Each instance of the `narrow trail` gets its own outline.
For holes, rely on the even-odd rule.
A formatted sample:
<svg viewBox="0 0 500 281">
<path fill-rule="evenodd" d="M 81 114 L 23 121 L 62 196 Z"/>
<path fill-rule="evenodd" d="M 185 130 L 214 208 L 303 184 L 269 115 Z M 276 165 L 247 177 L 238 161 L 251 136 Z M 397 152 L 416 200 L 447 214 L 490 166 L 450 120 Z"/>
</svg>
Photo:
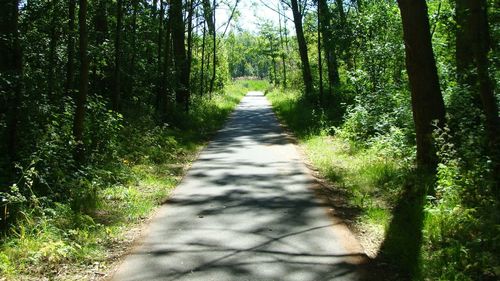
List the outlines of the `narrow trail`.
<svg viewBox="0 0 500 281">
<path fill-rule="evenodd" d="M 242 101 L 226 125 L 200 155 L 166 205 L 162 207 L 150 225 L 139 246 L 120 265 L 112 280 L 165 280 L 214 281 L 235 280 L 239 281 L 278 280 L 316 281 L 323 280 L 360 280 L 364 253 L 359 245 L 341 222 L 329 215 L 326 208 L 315 196 L 311 188 L 314 182 L 295 147 L 287 139 L 273 113 L 269 103 L 261 92 L 250 92 Z"/>
</svg>

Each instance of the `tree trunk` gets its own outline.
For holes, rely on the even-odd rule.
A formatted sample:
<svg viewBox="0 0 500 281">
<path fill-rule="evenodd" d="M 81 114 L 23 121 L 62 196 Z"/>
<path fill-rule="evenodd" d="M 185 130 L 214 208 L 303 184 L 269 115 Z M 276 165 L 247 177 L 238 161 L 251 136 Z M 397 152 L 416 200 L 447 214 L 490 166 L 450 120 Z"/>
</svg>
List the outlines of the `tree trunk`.
<svg viewBox="0 0 500 281">
<path fill-rule="evenodd" d="M 473 81 L 478 79 L 471 78 L 474 66 L 473 39 L 475 31 L 471 29 L 472 25 L 471 25 L 467 2 L 469 0 L 456 0 L 456 9 L 455 7 L 457 25 L 456 34 L 456 53 L 455 53 L 457 73 L 457 81 L 464 86 L 472 87 L 474 83 Z"/>
<path fill-rule="evenodd" d="M 277 76 L 276 66 L 275 49 L 274 43 L 273 40 L 273 36 L 271 33 L 269 37 L 270 48 L 271 58 L 273 70 L 272 71 L 272 78 L 270 79 L 272 84 L 274 84 L 277 86 L 280 84 L 279 80 Z"/>
<path fill-rule="evenodd" d="M 494 85 L 491 80 L 489 72 L 489 65 L 488 54 L 491 50 L 487 11 L 487 0 L 457 0 L 457 21 L 462 24 L 459 28 L 457 35 L 457 70 L 463 71 L 459 77 L 461 81 L 471 88 L 473 95 L 479 92 L 479 96 L 485 116 L 485 123 L 488 134 L 488 143 L 494 166 L 493 174 L 497 185 L 496 192 L 500 197 L 500 191 L 498 187 L 500 184 L 500 122 L 496 97 L 494 91 Z M 458 16 L 464 17 L 459 19 Z"/>
<path fill-rule="evenodd" d="M 137 17 L 139 6 L 139 0 L 133 0 L 132 5 L 133 12 L 132 13 L 132 29 L 131 34 L 131 58 L 129 64 L 129 77 L 130 77 L 129 81 L 130 85 L 127 90 L 129 97 L 134 92 L 136 81 L 136 74 L 135 76 L 136 71 L 137 45 Z"/>
<path fill-rule="evenodd" d="M 75 20 L 76 0 L 69 0 L 68 11 L 68 19 L 69 17 L 68 26 L 68 30 L 67 59 L 66 74 L 65 89 L 65 93 L 69 96 L 71 96 L 75 86 L 75 61 L 74 63 L 75 57 Z"/>
<path fill-rule="evenodd" d="M 364 5 L 363 4 L 363 0 L 356 0 L 356 4 L 358 12 L 362 12 L 362 9 Z"/>
<path fill-rule="evenodd" d="M 216 0 L 213 0 L 213 6 L 214 8 L 213 17 L 214 31 L 212 35 L 213 37 L 213 54 L 212 73 L 212 77 L 210 81 L 209 93 L 211 98 L 213 90 L 216 77 L 216 72 L 217 58 L 216 53 L 217 55 L 216 48 L 217 42 L 215 26 L 216 22 L 215 11 L 216 4 Z"/>
<path fill-rule="evenodd" d="M 326 56 L 327 69 L 328 73 L 329 87 L 329 94 L 331 94 L 333 86 L 339 85 L 340 81 L 338 69 L 337 47 L 334 41 L 333 28 L 331 25 L 332 15 L 329 8 L 326 0 L 318 0 L 320 19 L 319 25 L 320 25 L 321 34 L 323 38 L 323 49 Z"/>
<path fill-rule="evenodd" d="M 51 0 L 51 15 L 50 32 L 49 36 L 50 38 L 48 59 L 47 72 L 48 70 L 47 84 L 48 88 L 47 89 L 48 94 L 50 103 L 53 105 L 57 103 L 58 99 L 55 92 L 55 70 L 56 60 L 55 62 L 56 56 L 56 50 L 58 38 L 56 23 L 57 23 L 57 0 Z"/>
<path fill-rule="evenodd" d="M 319 83 L 319 100 L 322 105 L 323 101 L 323 77 L 322 54 L 321 49 L 322 51 L 321 40 L 321 30 L 324 29 L 323 25 L 320 23 L 322 22 L 321 18 L 323 17 L 322 12 L 323 7 L 321 7 L 320 1 L 318 1 L 317 6 L 317 39 L 318 57 L 318 61 Z"/>
<path fill-rule="evenodd" d="M 17 161 L 18 143 L 18 134 L 19 112 L 22 96 L 22 81 L 23 73 L 22 54 L 18 30 L 19 4 L 19 0 L 11 0 L 7 1 L 2 1 L 0 5 L 0 43 L 0 76 L 3 79 L 0 80 L 1 106 L 0 118 L 5 118 L 6 124 L 6 140 L 4 149 L 1 154 L 7 156 L 8 167 L 5 168 L 9 173 L 13 172 L 13 167 L 12 162 Z"/>
<path fill-rule="evenodd" d="M 164 73 L 164 78 L 163 78 L 166 83 L 165 88 L 165 108 L 168 108 L 169 98 L 169 92 L 170 94 L 172 88 L 171 81 L 172 56 L 172 45 L 171 34 L 172 30 L 171 21 L 170 17 L 167 17 L 166 23 L 165 38 L 165 49 L 164 68 L 163 75 Z"/>
<path fill-rule="evenodd" d="M 306 95 L 311 95 L 313 91 L 311 70 L 310 69 L 307 46 L 304 35 L 302 23 L 302 14 L 300 13 L 297 0 L 291 0 L 292 11 L 296 30 L 296 35 L 298 43 L 300 56 L 301 60 L 301 65 Z"/>
<path fill-rule="evenodd" d="M 284 35 L 285 49 L 284 49 L 288 55 L 289 50 L 289 46 L 288 33 L 287 23 L 287 19 L 288 18 L 284 17 Z M 287 57 L 284 54 L 283 58 Z M 283 3 L 282 4 L 283 6 Z M 285 65 L 286 67 L 286 64 Z"/>
<path fill-rule="evenodd" d="M 97 10 L 94 18 L 95 36 L 95 44 L 97 48 L 102 48 L 103 45 L 108 37 L 107 8 L 106 0 L 100 0 L 97 4 Z M 101 64 L 101 68 L 106 71 L 106 75 L 108 70 L 106 66 L 103 66 L 99 61 L 95 61 L 91 64 L 92 66 L 92 75 L 91 84 L 94 88 L 93 91 L 99 94 L 103 95 L 107 95 L 107 86 L 106 88 L 107 75 L 103 76 L 98 74 L 98 65 Z M 105 59 L 101 56 L 99 59 Z"/>
<path fill-rule="evenodd" d="M 176 84 L 175 91 L 176 89 L 176 103 L 180 106 L 187 112 L 189 108 L 189 74 L 185 46 L 185 30 L 182 7 L 183 5 L 182 0 L 172 0 L 170 7 L 170 18 L 172 26 L 172 35 L 174 59 L 175 68 Z"/>
<path fill-rule="evenodd" d="M 401 12 L 406 55 L 406 65 L 410 83 L 413 115 L 416 132 L 417 152 L 417 167 L 426 170 L 432 171 L 436 168 L 437 161 L 432 139 L 433 126 L 432 124 L 434 120 L 438 120 L 438 126 L 443 127 L 445 120 L 445 111 L 444 104 L 440 89 L 435 60 L 432 47 L 426 0 L 398 0 L 399 7 Z"/>
<path fill-rule="evenodd" d="M 202 96 L 204 92 L 204 81 L 205 77 L 204 72 L 205 54 L 206 36 L 206 23 L 204 20 L 203 25 L 202 45 L 201 63 L 200 76 L 200 96 Z"/>
<path fill-rule="evenodd" d="M 76 163 L 80 165 L 84 163 L 85 157 L 84 144 L 83 142 L 85 113 L 85 107 L 88 90 L 88 76 L 89 66 L 87 50 L 88 40 L 88 33 L 86 24 L 87 12 L 87 0 L 79 0 L 79 49 L 80 69 L 79 90 L 75 103 L 76 105 L 73 128 L 73 134 L 76 142 L 75 159 Z"/>
<path fill-rule="evenodd" d="M 210 0 L 202 0 L 204 16 L 208 29 L 210 35 L 213 35 L 215 32 L 215 26 L 213 13 L 212 8 L 210 2 Z M 215 0 L 214 2 L 214 10 L 215 8 Z"/>
<path fill-rule="evenodd" d="M 120 111 L 121 97 L 121 55 L 122 51 L 121 40 L 121 34 L 123 25 L 122 21 L 123 15 L 123 0 L 117 0 L 117 12 L 116 16 L 117 20 L 115 34 L 115 40 L 114 44 L 115 50 L 115 64 L 113 78 L 114 82 L 113 83 L 112 106 L 113 111 Z"/>
<path fill-rule="evenodd" d="M 278 13 L 279 33 L 281 52 L 280 50 L 280 55 L 282 63 L 283 79 L 283 88 L 286 89 L 287 87 L 287 78 L 285 54 L 286 52 L 284 44 L 283 31 L 282 32 L 281 13 L 281 3 L 278 3 Z M 286 22 L 285 24 L 285 30 L 286 28 Z"/>
<path fill-rule="evenodd" d="M 164 88 L 163 73 L 162 73 L 164 66 L 162 59 L 163 52 L 162 51 L 163 35 L 163 31 L 164 9 L 163 0 L 160 0 L 160 8 L 158 20 L 158 30 L 157 53 L 157 63 L 156 90 L 156 100 L 155 104 L 157 115 L 159 118 L 159 120 L 163 120 L 164 118 L 166 108 L 165 107 Z"/>
<path fill-rule="evenodd" d="M 193 29 L 192 25 L 193 19 L 194 2 L 193 0 L 189 0 L 188 5 L 189 5 L 188 10 L 188 19 L 187 17 L 188 23 L 188 27 L 187 36 L 188 34 L 187 41 L 187 49 L 188 47 L 187 53 L 188 73 L 188 77 L 190 77 L 191 70 L 192 54 L 192 41 L 193 35 L 192 37 Z"/>
<path fill-rule="evenodd" d="M 340 30 L 339 30 L 342 35 L 342 39 L 336 45 L 332 43 L 332 47 L 337 47 L 338 50 L 344 50 L 344 56 L 347 67 L 351 71 L 355 69 L 354 65 L 355 65 L 354 61 L 355 59 L 351 52 L 351 44 L 352 32 L 348 25 L 347 18 L 344 9 L 344 2 L 341 0 L 336 0 L 336 3 L 339 15 L 340 25 Z M 333 34 L 328 38 L 333 41 Z M 338 64 L 337 59 L 334 64 Z M 338 70 L 338 65 L 337 68 Z"/>
</svg>

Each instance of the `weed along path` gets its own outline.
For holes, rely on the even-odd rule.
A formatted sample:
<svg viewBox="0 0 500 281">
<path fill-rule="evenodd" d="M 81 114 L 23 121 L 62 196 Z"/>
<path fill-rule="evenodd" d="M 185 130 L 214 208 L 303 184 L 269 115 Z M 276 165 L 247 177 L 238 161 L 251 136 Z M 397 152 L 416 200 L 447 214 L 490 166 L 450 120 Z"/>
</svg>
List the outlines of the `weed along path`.
<svg viewBox="0 0 500 281">
<path fill-rule="evenodd" d="M 149 226 L 140 244 L 121 264 L 114 275 L 112 280 L 154 280 L 225 281 L 291 280 L 303 281 L 336 280 L 360 280 L 364 252 L 342 223 L 328 214 L 328 210 L 314 194 L 311 187 L 315 184 L 294 145 L 289 142 L 276 119 L 269 103 L 261 92 L 250 92 L 242 101 L 226 125 L 200 155 L 170 199 L 160 210 Z"/>
</svg>

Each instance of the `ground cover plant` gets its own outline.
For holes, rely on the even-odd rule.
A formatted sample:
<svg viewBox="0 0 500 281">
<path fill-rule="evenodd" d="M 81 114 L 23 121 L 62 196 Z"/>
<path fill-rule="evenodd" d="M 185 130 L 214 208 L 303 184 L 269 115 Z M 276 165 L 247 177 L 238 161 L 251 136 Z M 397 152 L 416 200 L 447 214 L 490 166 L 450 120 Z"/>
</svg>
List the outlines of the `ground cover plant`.
<svg viewBox="0 0 500 281">
<path fill-rule="evenodd" d="M 247 91 L 266 87 L 264 81 L 252 81 L 240 80 L 228 86 L 225 92 L 214 95 L 211 99 L 202 97 L 198 98 L 189 115 L 182 116 L 191 130 L 181 130 L 176 126 L 147 124 L 142 120 L 138 123 L 124 124 L 115 137 L 123 140 L 116 144 L 116 163 L 112 163 L 112 169 L 101 168 L 99 172 L 106 177 L 94 176 L 88 185 L 94 189 L 91 197 L 84 198 L 93 202 L 79 202 L 80 208 L 76 209 L 68 202 L 57 202 L 46 196 L 39 196 L 35 191 L 26 193 L 22 190 L 33 188 L 43 180 L 44 173 L 39 171 L 36 163 L 22 169 L 22 177 L 16 185 L 11 186 L 7 199 L 10 204 L 17 204 L 19 211 L 16 225 L 10 228 L 3 234 L 0 249 L 1 269 L 2 276 L 8 280 L 33 280 L 43 277 L 61 280 L 75 280 L 88 279 L 105 274 L 109 268 L 130 244 L 137 235 L 137 231 L 132 231 L 149 218 L 156 208 L 164 202 L 183 175 L 190 162 L 196 158 L 198 152 L 210 138 L 224 123 L 228 115 Z"/>
</svg>

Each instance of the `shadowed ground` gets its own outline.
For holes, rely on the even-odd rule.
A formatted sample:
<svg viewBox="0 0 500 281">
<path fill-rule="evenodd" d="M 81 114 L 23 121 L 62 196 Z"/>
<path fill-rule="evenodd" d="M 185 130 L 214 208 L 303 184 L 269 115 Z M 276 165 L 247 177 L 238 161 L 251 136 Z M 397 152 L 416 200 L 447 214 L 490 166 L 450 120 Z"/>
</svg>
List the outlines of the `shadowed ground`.
<svg viewBox="0 0 500 281">
<path fill-rule="evenodd" d="M 216 136 L 193 165 L 166 205 L 162 208 L 149 227 L 141 244 L 128 256 L 115 273 L 113 280 L 168 280 L 213 281 L 236 280 L 240 281 L 277 280 L 317 281 L 322 280 L 359 280 L 364 252 L 342 223 L 327 214 L 327 210 L 315 196 L 310 188 L 314 183 L 294 146 L 289 143 L 277 121 L 266 98 L 259 92 L 250 92 L 242 101 L 225 127 Z"/>
</svg>

